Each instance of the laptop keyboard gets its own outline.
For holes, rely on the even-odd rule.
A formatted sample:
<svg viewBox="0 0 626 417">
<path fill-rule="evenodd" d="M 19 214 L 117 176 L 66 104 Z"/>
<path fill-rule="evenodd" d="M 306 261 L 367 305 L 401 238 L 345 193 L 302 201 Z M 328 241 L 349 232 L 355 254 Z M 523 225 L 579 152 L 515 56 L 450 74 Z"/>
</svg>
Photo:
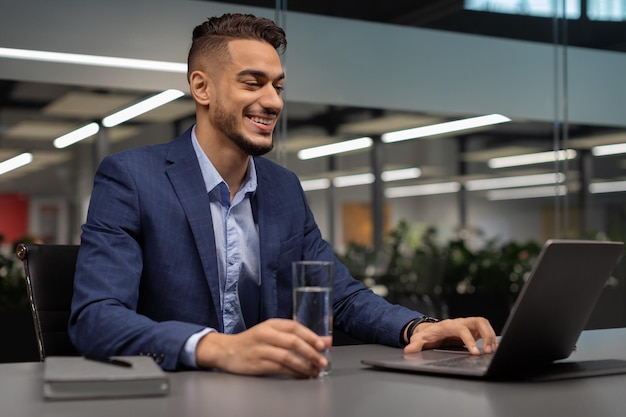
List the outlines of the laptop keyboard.
<svg viewBox="0 0 626 417">
<path fill-rule="evenodd" d="M 444 359 L 426 363 L 426 365 L 438 367 L 449 367 L 461 369 L 470 369 L 483 368 L 488 366 L 492 358 L 492 355 L 482 355 L 477 355 L 479 356 L 471 355 L 460 355 L 457 357 L 446 359 Z"/>
</svg>

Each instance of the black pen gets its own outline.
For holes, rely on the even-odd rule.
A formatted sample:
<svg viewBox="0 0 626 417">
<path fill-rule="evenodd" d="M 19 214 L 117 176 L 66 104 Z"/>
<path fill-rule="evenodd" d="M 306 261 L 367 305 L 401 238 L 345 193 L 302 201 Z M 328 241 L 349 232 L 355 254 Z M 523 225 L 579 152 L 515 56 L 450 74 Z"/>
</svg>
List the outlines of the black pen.
<svg viewBox="0 0 626 417">
<path fill-rule="evenodd" d="M 85 359 L 104 363 L 112 365 L 130 368 L 133 366 L 131 362 L 124 360 L 108 357 L 103 357 L 91 355 L 84 355 Z"/>
</svg>

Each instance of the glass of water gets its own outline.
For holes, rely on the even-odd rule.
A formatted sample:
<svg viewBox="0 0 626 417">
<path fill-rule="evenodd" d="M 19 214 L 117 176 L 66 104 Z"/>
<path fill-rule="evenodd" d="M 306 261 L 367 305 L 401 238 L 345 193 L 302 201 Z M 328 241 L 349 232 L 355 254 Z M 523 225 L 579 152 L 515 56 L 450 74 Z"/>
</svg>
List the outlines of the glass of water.
<svg viewBox="0 0 626 417">
<path fill-rule="evenodd" d="M 320 336 L 332 340 L 333 316 L 333 301 L 332 297 L 333 277 L 333 263 L 328 261 L 298 261 L 293 263 L 293 319 L 304 325 Z M 320 377 L 330 374 L 330 348 L 323 352 L 328 361 L 328 366 L 321 372 Z"/>
</svg>

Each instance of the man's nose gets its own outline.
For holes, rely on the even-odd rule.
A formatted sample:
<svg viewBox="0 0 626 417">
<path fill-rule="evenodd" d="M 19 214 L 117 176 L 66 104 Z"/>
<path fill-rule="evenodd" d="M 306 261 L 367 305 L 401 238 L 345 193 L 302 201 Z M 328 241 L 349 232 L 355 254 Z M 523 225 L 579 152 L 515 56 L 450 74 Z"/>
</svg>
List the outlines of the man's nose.
<svg viewBox="0 0 626 417">
<path fill-rule="evenodd" d="M 271 85 L 267 85 L 263 90 L 263 94 L 261 98 L 260 103 L 264 108 L 275 111 L 279 114 L 283 107 L 283 100 L 281 95 L 279 91 L 275 87 Z"/>
</svg>

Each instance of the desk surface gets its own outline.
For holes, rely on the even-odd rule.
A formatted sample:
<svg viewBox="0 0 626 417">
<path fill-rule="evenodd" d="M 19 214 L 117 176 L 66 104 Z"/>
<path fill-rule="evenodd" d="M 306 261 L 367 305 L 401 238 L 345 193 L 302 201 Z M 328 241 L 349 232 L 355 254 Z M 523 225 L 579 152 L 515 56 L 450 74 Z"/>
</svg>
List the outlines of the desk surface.
<svg viewBox="0 0 626 417">
<path fill-rule="evenodd" d="M 329 377 L 311 380 L 239 376 L 222 373 L 198 371 L 171 373 L 171 392 L 167 397 L 105 400 L 45 402 L 42 397 L 42 377 L 43 367 L 41 363 L 22 363 L 0 364 L 0 414 L 7 417 L 58 416 L 88 416 L 179 417 L 209 415 L 213 416 L 270 417 L 293 416 L 305 417 L 350 416 L 457 416 L 461 415 L 514 417 L 521 416 L 622 416 L 626 407 L 626 374 L 620 375 L 539 383 L 491 382 L 373 370 L 360 364 L 360 358 L 398 352 L 397 349 L 375 345 L 339 346 L 333 349 L 333 373 Z M 584 331 L 571 360 L 618 359 L 626 360 L 626 329 Z"/>
</svg>

